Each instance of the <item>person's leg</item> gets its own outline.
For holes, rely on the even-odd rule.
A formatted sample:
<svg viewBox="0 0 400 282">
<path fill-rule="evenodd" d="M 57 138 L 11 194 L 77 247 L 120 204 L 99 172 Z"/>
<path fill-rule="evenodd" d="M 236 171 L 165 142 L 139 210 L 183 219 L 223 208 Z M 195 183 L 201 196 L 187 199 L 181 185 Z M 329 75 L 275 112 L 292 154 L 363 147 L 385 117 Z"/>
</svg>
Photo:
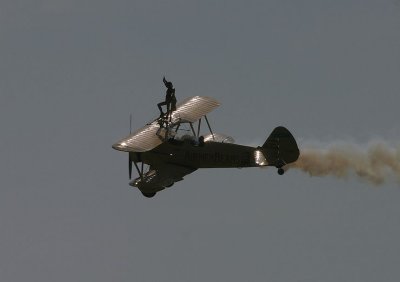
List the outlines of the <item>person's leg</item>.
<svg viewBox="0 0 400 282">
<path fill-rule="evenodd" d="M 165 102 L 161 102 L 156 105 L 158 106 L 160 113 L 160 115 L 163 115 L 164 113 L 162 109 L 162 105 L 163 106 L 168 104 Z"/>
<path fill-rule="evenodd" d="M 169 120 L 170 122 L 171 116 L 171 112 L 170 107 L 171 109 L 171 103 L 167 103 L 166 107 L 167 105 L 167 117 L 166 115 L 167 122 Z"/>
</svg>

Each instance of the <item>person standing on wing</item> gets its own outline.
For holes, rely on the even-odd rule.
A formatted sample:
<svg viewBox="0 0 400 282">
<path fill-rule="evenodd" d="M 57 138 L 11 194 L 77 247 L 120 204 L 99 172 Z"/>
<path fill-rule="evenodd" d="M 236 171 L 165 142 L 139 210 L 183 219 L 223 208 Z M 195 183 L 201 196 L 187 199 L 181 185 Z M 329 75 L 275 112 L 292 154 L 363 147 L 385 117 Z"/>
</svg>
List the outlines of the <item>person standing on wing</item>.
<svg viewBox="0 0 400 282">
<path fill-rule="evenodd" d="M 165 85 L 167 88 L 166 92 L 165 101 L 163 102 L 158 103 L 157 105 L 160 111 L 160 117 L 164 117 L 164 113 L 161 107 L 165 105 L 167 109 L 166 116 L 167 120 L 168 118 L 168 117 L 172 111 L 176 110 L 176 104 L 175 89 L 173 88 L 173 84 L 165 79 L 165 77 L 163 77 L 163 81 Z"/>
</svg>

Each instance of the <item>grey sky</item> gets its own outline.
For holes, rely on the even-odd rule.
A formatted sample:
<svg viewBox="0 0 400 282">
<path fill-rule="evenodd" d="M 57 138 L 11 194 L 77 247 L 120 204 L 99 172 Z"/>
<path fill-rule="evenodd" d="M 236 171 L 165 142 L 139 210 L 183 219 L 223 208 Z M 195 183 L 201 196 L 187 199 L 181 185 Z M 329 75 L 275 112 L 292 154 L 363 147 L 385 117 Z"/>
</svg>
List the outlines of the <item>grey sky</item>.
<svg viewBox="0 0 400 282">
<path fill-rule="evenodd" d="M 196 95 L 209 95 L 218 99 L 223 105 L 209 116 L 215 131 L 232 135 L 239 143 L 261 144 L 276 125 L 286 125 L 301 143 L 347 140 L 360 145 L 377 138 L 399 145 L 400 63 L 400 7 L 398 1 L 124 1 L 2 0 L 0 4 L 0 162 L 0 281 L 347 281 L 399 281 L 400 233 L 399 185 L 393 181 L 378 188 L 355 179 L 315 178 L 294 170 L 280 177 L 274 169 L 200 170 L 150 200 L 128 185 L 127 155 L 113 150 L 110 146 L 129 131 L 129 113 L 133 113 L 135 127 L 141 126 L 157 114 L 156 103 L 164 97 L 163 75 L 174 82 L 178 99 Z"/>
</svg>

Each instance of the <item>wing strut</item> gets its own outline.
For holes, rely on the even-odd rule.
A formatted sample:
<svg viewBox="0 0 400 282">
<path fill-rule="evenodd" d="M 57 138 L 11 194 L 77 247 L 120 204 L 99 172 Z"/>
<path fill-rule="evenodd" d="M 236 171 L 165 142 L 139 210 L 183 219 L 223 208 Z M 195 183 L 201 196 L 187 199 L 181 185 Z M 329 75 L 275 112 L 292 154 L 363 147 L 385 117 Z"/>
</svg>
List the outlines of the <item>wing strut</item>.
<svg viewBox="0 0 400 282">
<path fill-rule="evenodd" d="M 141 172 L 136 162 L 133 162 L 137 170 L 139 175 L 140 175 L 141 180 L 143 181 L 143 161 L 142 164 L 142 168 L 141 166 L 142 170 Z"/>
<path fill-rule="evenodd" d="M 206 121 L 211 134 L 212 134 L 213 140 L 215 140 L 215 138 L 210 125 L 208 119 L 206 115 L 204 115 Z"/>
<path fill-rule="evenodd" d="M 197 134 L 198 138 L 200 135 L 201 121 L 201 117 L 198 121 L 198 125 Z"/>
<path fill-rule="evenodd" d="M 179 123 L 176 128 L 175 131 L 175 133 L 177 133 L 179 129 L 181 124 Z"/>
<path fill-rule="evenodd" d="M 195 137 L 196 137 L 196 133 L 193 126 L 193 123 L 190 123 L 190 125 L 192 132 L 194 136 Z"/>
</svg>

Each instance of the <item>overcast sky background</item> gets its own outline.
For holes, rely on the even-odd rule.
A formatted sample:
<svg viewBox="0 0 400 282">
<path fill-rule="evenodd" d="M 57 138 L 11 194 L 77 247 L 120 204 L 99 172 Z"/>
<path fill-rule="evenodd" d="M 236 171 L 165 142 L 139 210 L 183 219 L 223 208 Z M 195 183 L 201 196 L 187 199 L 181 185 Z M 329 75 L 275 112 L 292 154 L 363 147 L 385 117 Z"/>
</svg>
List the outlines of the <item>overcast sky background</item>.
<svg viewBox="0 0 400 282">
<path fill-rule="evenodd" d="M 186 1 L 1 0 L 0 5 L 0 272 L 0 281 L 333 281 L 400 281 L 400 186 L 394 180 L 378 187 L 351 177 L 346 180 L 312 177 L 293 169 L 280 177 L 274 169 L 228 169 L 200 170 L 151 199 L 144 198 L 138 190 L 128 186 L 128 155 L 111 149 L 111 145 L 129 132 L 129 114 L 133 113 L 133 127 L 138 128 L 158 114 L 156 104 L 164 97 L 163 74 L 175 84 L 177 100 L 196 95 L 209 95 L 223 103 L 209 118 L 215 131 L 230 134 L 241 144 L 262 144 L 275 126 L 287 126 L 299 142 L 300 147 L 309 142 L 324 144 L 342 140 L 363 146 L 372 140 L 384 140 L 394 146 L 399 144 L 400 64 L 400 2 L 396 0 L 296 1 Z"/>
</svg>

